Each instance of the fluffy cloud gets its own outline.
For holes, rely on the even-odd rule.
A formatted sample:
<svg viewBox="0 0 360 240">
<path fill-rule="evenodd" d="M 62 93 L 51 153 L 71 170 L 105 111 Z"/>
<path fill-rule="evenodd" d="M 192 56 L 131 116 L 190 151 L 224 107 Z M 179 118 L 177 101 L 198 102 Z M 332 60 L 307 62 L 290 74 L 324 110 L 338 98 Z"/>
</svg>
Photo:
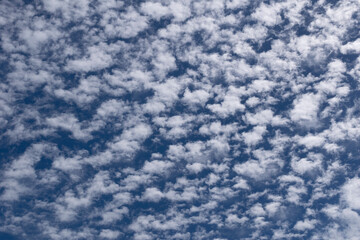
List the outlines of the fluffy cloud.
<svg viewBox="0 0 360 240">
<path fill-rule="evenodd" d="M 301 96 L 294 101 L 294 108 L 291 110 L 290 115 L 291 119 L 295 122 L 310 126 L 316 124 L 318 120 L 318 116 L 319 106 L 321 102 L 321 97 L 322 96 L 311 93 L 307 94 L 305 94 Z"/>
<path fill-rule="evenodd" d="M 274 1 L 213 0 L 135 1 L 110 0 L 18 1 L 2 0 L 0 4 L 0 156 L 1 160 L 0 187 L 0 233 L 13 238 L 38 239 L 313 239 L 356 239 L 359 235 L 359 204 L 358 155 L 360 131 L 360 105 L 358 99 L 360 69 L 358 23 L 359 2 L 355 0 L 327 1 L 292 0 Z"/>
<path fill-rule="evenodd" d="M 358 210 L 360 209 L 360 205 L 358 201 L 357 200 L 360 196 L 360 179 L 356 178 L 351 178 L 353 179 L 349 179 L 343 187 L 342 189 L 343 195 L 344 200 L 345 200 L 349 207 L 353 209 Z"/>
</svg>

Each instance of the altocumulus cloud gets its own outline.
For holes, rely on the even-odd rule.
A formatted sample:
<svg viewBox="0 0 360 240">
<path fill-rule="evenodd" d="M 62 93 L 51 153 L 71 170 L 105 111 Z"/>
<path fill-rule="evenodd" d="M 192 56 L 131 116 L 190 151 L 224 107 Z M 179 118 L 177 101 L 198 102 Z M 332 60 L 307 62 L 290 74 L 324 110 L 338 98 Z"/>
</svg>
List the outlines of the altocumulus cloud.
<svg viewBox="0 0 360 240">
<path fill-rule="evenodd" d="M 359 159 L 360 121 L 359 78 L 360 74 L 359 1 L 355 0 L 276 0 L 264 1 L 234 0 L 148 0 L 144 1 L 98 0 L 2 0 L 0 4 L 0 228 L 0 239 L 143 239 L 358 239 L 360 235 L 360 184 Z"/>
</svg>

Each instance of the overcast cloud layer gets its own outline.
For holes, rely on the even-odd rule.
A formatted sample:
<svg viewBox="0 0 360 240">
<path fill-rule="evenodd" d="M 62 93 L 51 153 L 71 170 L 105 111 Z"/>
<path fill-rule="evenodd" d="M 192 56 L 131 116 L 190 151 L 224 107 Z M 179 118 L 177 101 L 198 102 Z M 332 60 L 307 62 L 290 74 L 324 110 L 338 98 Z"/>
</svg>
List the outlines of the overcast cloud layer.
<svg viewBox="0 0 360 240">
<path fill-rule="evenodd" d="M 268 1 L 236 0 L 153 0 L 149 1 L 85 0 L 1 0 L 0 5 L 0 165 L 0 239 L 54 240 L 75 239 L 132 239 L 136 240 L 179 239 L 308 239 L 319 240 L 360 239 L 360 93 L 359 88 L 360 66 L 360 2 L 356 0 L 329 1 L 299 0 Z"/>
</svg>

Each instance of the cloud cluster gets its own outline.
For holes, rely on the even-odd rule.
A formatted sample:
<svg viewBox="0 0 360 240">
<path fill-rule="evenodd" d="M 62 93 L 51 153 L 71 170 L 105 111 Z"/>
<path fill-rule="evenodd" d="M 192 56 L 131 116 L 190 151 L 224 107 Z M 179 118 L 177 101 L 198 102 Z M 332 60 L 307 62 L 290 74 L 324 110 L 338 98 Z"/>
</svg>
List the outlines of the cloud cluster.
<svg viewBox="0 0 360 240">
<path fill-rule="evenodd" d="M 99 0 L 62 1 L 56 0 L 16 1 L 4 0 L 0 4 L 0 151 L 0 233 L 20 239 L 317 239 L 356 239 L 360 234 L 360 204 L 359 155 L 360 121 L 359 82 L 360 70 L 359 2 L 355 0 L 330 1 L 290 0 L 279 1 L 207 0 L 143 1 Z"/>
</svg>

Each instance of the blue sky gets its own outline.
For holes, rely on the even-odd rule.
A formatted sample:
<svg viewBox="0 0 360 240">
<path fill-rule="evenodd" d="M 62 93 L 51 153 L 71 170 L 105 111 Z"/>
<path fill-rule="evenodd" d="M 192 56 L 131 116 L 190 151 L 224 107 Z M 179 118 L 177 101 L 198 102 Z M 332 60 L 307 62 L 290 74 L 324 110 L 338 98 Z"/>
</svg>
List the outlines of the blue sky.
<svg viewBox="0 0 360 240">
<path fill-rule="evenodd" d="M 166 1 L 162 0 L 140 1 L 56 0 L 16 1 L 2 0 L 0 6 L 0 239 L 127 239 L 142 240 L 165 239 L 250 239 L 360 239 L 360 200 L 359 156 L 360 120 L 359 79 L 360 75 L 359 0 L 330 1 L 294 0 L 271 1 L 229 0 L 198 1 L 184 0 Z"/>
</svg>

